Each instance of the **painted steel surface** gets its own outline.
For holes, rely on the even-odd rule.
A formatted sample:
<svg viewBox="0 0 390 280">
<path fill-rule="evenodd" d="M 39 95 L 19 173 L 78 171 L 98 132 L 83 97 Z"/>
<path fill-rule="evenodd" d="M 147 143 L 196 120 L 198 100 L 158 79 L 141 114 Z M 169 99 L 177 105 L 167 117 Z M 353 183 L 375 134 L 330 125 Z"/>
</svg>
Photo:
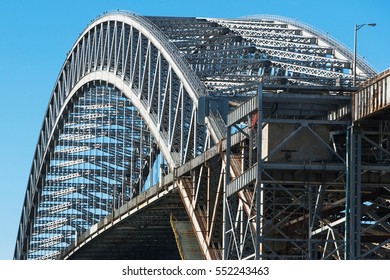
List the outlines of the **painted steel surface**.
<svg viewBox="0 0 390 280">
<path fill-rule="evenodd" d="M 251 18 L 233 19 L 142 17 L 126 12 L 107 13 L 93 21 L 81 34 L 69 53 L 56 82 L 44 119 L 33 162 L 26 193 L 15 250 L 15 259 L 57 259 L 63 250 L 77 243 L 77 236 L 88 230 L 147 188 L 163 180 L 165 174 L 175 174 L 180 167 L 186 166 L 189 171 L 178 178 L 174 189 L 178 190 L 195 231 L 203 253 L 207 259 L 221 257 L 222 229 L 222 198 L 225 168 L 223 155 L 218 159 L 214 153 L 208 164 L 187 167 L 187 163 L 221 144 L 226 135 L 227 115 L 256 94 L 259 83 L 264 82 L 275 91 L 306 87 L 311 90 L 327 88 L 335 95 L 351 85 L 351 53 L 328 36 L 300 23 L 279 17 L 259 16 Z M 284 99 L 278 109 L 300 119 L 304 111 L 323 120 L 341 110 L 344 100 L 312 110 L 306 105 L 293 112 Z M 370 77 L 374 71 L 360 60 L 358 66 L 361 80 Z M 213 171 L 219 174 L 206 183 L 205 178 L 210 178 Z M 242 192 L 239 197 L 243 202 L 248 198 Z M 272 106 L 265 112 L 276 110 Z M 231 123 L 239 119 L 234 116 Z"/>
</svg>

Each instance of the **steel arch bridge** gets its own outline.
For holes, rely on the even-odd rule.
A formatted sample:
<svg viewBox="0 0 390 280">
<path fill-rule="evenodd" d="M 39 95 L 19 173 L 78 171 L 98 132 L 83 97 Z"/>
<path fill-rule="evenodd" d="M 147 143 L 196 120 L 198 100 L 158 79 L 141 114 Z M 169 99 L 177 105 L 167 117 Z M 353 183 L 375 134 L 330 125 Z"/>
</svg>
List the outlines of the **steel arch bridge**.
<svg viewBox="0 0 390 280">
<path fill-rule="evenodd" d="M 360 227 L 363 214 L 357 212 L 360 206 L 349 201 L 348 191 L 352 173 L 348 171 L 351 116 L 351 95 L 357 88 L 352 86 L 352 53 L 343 46 L 318 30 L 291 19 L 262 15 L 237 19 L 143 17 L 127 12 L 114 12 L 105 14 L 93 21 L 81 34 L 70 51 L 57 79 L 43 122 L 28 182 L 14 255 L 15 259 L 102 258 L 136 258 L 277 259 L 358 258 L 363 257 L 388 258 L 388 227 L 383 225 L 386 215 L 379 211 L 365 219 L 376 237 L 366 241 Z M 374 70 L 362 60 L 357 60 L 357 81 L 363 81 L 375 74 Z M 191 256 L 184 241 L 183 227 L 192 233 L 194 242 Z M 377 196 L 386 201 L 388 193 L 385 188 Z M 375 191 L 366 191 L 367 199 L 375 196 Z"/>
</svg>

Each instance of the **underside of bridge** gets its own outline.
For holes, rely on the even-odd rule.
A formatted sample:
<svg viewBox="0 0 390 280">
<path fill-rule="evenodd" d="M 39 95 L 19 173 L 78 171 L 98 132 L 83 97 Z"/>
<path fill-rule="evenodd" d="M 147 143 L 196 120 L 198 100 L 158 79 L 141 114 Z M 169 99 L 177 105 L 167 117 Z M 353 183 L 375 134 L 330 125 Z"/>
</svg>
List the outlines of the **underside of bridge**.
<svg viewBox="0 0 390 280">
<path fill-rule="evenodd" d="M 142 17 L 131 13 L 118 11 L 98 17 L 82 32 L 69 53 L 57 80 L 45 115 L 30 174 L 15 249 L 16 259 L 390 259 L 390 176 L 390 125 L 388 121 L 389 72 L 379 75 L 360 58 L 354 68 L 352 53 L 328 35 L 298 21 L 276 16 L 262 15 L 236 19 L 157 17 Z"/>
<path fill-rule="evenodd" d="M 183 221 L 188 220 L 183 204 L 178 193 L 173 191 L 153 203 L 138 211 L 136 215 L 132 215 L 116 224 L 103 232 L 91 240 L 81 249 L 70 255 L 69 259 L 76 259 L 97 260 L 95 259 L 108 260 L 134 259 L 141 260 L 151 260 L 155 259 L 162 260 L 177 260 L 181 258 L 174 233 L 172 229 L 170 218 L 173 215 Z"/>
</svg>

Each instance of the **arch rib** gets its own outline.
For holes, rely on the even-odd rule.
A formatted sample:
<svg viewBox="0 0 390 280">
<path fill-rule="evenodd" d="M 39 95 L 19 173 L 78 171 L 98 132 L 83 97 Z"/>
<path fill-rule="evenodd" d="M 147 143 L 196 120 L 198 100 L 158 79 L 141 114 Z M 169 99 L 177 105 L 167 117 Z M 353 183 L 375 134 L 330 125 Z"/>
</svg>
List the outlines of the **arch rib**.
<svg viewBox="0 0 390 280">
<path fill-rule="evenodd" d="M 164 120 L 168 123 L 158 123 L 158 118 L 153 118 L 150 106 L 153 100 L 147 101 L 148 94 L 143 94 L 138 86 L 142 83 L 142 78 L 150 77 L 150 71 L 145 64 L 150 62 L 141 55 L 143 45 L 138 45 L 138 54 L 135 58 L 131 52 L 137 47 L 134 43 L 135 35 L 140 40 L 147 40 L 152 47 L 158 52 L 159 68 L 163 63 L 168 65 L 174 75 L 175 82 L 171 76 L 171 88 L 166 88 L 164 94 L 170 98 L 171 102 L 175 100 L 175 86 L 181 84 L 192 103 L 189 117 L 181 118 L 181 121 L 196 121 L 192 114 L 197 107 L 198 97 L 206 94 L 205 87 L 185 62 L 177 49 L 159 29 L 146 19 L 130 13 L 122 12 L 113 14 L 107 14 L 94 21 L 80 36 L 69 53 L 57 79 L 45 116 L 32 165 L 31 173 L 26 192 L 15 252 L 15 259 L 27 258 L 26 254 L 30 246 L 28 239 L 33 235 L 34 221 L 37 215 L 36 205 L 39 204 L 42 188 L 45 183 L 45 179 L 42 175 L 48 167 L 47 163 L 50 149 L 52 149 L 60 120 L 68 112 L 71 101 L 77 91 L 87 84 L 97 81 L 104 81 L 121 90 L 137 109 L 151 131 L 171 169 L 175 168 L 180 163 L 189 155 L 183 143 L 192 142 L 185 139 L 181 145 L 169 145 L 169 141 L 159 141 L 166 139 L 173 139 L 176 132 L 172 120 Z M 173 104 L 160 100 L 158 106 L 159 113 L 163 113 L 162 106 L 172 113 L 172 119 L 178 119 L 173 110 L 178 111 L 180 104 L 174 110 Z M 137 82 L 125 74 L 138 71 Z M 130 36 L 125 43 L 125 32 L 129 32 Z M 188 123 L 187 125 L 197 130 L 196 125 Z M 195 152 L 195 156 L 197 147 L 190 147 Z M 144 66 L 144 74 L 140 68 Z M 195 140 L 195 146 L 200 143 Z M 159 71 L 160 76 L 165 74 Z M 184 95 L 183 90 L 179 94 Z M 192 137 L 188 133 L 186 137 Z M 166 135 L 167 131 L 171 135 Z"/>
</svg>

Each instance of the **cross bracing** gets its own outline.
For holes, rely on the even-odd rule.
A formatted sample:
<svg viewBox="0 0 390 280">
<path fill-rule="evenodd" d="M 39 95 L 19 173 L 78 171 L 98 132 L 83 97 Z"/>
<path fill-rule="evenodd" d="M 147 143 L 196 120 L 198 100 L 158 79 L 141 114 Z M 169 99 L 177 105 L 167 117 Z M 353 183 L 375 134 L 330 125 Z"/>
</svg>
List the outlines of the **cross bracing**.
<svg viewBox="0 0 390 280">
<path fill-rule="evenodd" d="M 297 22 L 282 18 L 265 16 L 244 19 L 226 19 L 142 17 L 126 12 L 107 13 L 93 21 L 80 35 L 67 57 L 55 85 L 43 123 L 28 183 L 15 251 L 15 259 L 25 259 L 114 257 L 109 251 L 99 252 L 98 248 L 108 250 L 120 241 L 123 248 L 119 257 L 170 258 L 168 252 L 146 252 L 136 244 L 147 244 L 147 237 L 154 239 L 153 246 L 169 252 L 175 244 L 169 222 L 163 219 L 173 213 L 180 220 L 187 220 L 191 223 L 202 255 L 207 259 L 284 258 L 344 258 L 349 247 L 359 240 L 350 240 L 347 247 L 342 227 L 347 223 L 344 211 L 347 199 L 343 190 L 346 174 L 345 133 L 350 113 L 350 100 L 352 71 L 351 53 L 328 36 Z M 257 121 L 271 127 L 282 126 L 292 134 L 268 152 L 267 157 L 272 158 L 282 152 L 285 159 L 294 158 L 296 150 L 284 148 L 301 134 L 308 136 L 330 162 L 265 162 L 255 155 L 261 145 L 272 146 L 255 140 L 262 132 L 254 131 L 254 111 L 261 109 L 265 113 Z M 385 254 L 385 238 L 375 243 L 365 243 L 365 253 Z M 259 83 L 265 86 L 263 102 L 242 111 L 243 105 L 254 96 L 259 96 Z M 369 207 L 366 216 L 380 224 L 386 231 L 386 215 Z M 357 68 L 358 80 L 364 80 L 375 72 L 360 59 Z M 350 224 L 357 225 L 357 217 Z M 164 242 L 155 241 L 159 236 Z"/>
</svg>

